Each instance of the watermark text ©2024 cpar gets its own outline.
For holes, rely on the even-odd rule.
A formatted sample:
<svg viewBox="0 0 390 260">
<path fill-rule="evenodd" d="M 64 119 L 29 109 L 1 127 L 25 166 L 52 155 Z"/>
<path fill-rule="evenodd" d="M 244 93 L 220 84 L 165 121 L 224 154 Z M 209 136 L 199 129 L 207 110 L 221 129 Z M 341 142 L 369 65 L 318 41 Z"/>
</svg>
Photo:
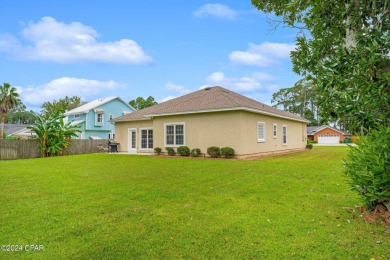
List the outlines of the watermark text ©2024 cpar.
<svg viewBox="0 0 390 260">
<path fill-rule="evenodd" d="M 38 251 L 44 251 L 44 246 L 42 245 L 0 245 L 0 251 L 5 252 L 10 252 L 27 251 L 35 252 Z"/>
</svg>

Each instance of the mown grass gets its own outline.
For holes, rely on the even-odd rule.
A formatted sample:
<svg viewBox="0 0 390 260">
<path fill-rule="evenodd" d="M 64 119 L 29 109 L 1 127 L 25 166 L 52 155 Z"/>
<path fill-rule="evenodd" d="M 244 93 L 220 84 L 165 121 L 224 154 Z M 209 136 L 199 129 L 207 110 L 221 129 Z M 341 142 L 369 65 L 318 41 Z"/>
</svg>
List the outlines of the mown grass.
<svg viewBox="0 0 390 260">
<path fill-rule="evenodd" d="M 44 245 L 44 251 L 0 252 L 0 258 L 69 259 L 117 259 L 124 258 L 163 259 L 181 258 L 266 259 L 300 258 L 305 259 L 361 259 L 390 257 L 389 229 L 378 224 L 366 224 L 358 214 L 345 208 L 361 204 L 355 193 L 349 191 L 347 181 L 342 172 L 341 159 L 346 155 L 347 147 L 316 147 L 307 152 L 252 161 L 228 160 L 213 160 L 98 154 L 0 162 L 0 245 Z"/>
</svg>

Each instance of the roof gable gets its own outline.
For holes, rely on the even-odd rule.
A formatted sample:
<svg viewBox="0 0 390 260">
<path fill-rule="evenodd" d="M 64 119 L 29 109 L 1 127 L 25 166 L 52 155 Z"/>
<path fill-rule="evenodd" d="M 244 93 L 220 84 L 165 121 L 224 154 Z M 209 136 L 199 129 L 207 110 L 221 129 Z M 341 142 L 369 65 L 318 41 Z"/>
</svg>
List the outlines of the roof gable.
<svg viewBox="0 0 390 260">
<path fill-rule="evenodd" d="M 149 118 L 153 117 L 179 114 L 198 113 L 234 110 L 245 110 L 299 121 L 306 122 L 308 121 L 301 117 L 288 112 L 277 109 L 221 87 L 208 87 L 168 101 L 140 110 L 133 113 L 122 116 L 113 120 L 114 122 L 151 119 Z"/>
<path fill-rule="evenodd" d="M 128 106 L 131 110 L 135 111 L 135 109 L 133 108 L 123 100 L 117 96 L 113 96 L 113 97 L 100 98 L 92 101 L 88 103 L 76 108 L 69 111 L 64 114 L 64 115 L 83 114 L 88 113 L 90 110 L 95 109 L 113 100 L 117 99 L 121 102 Z"/>
</svg>

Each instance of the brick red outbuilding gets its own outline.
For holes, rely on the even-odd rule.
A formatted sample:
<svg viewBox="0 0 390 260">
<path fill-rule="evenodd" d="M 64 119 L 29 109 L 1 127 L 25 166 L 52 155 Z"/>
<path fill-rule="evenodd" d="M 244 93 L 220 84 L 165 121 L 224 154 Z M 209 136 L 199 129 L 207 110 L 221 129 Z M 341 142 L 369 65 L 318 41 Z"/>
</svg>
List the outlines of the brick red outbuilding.
<svg viewBox="0 0 390 260">
<path fill-rule="evenodd" d="M 346 141 L 345 140 L 345 138 L 349 138 L 350 134 L 339 129 L 332 127 L 324 125 L 322 126 L 311 126 L 307 127 L 307 137 L 308 139 L 317 143 L 328 144 L 334 144 L 338 143 Z"/>
</svg>

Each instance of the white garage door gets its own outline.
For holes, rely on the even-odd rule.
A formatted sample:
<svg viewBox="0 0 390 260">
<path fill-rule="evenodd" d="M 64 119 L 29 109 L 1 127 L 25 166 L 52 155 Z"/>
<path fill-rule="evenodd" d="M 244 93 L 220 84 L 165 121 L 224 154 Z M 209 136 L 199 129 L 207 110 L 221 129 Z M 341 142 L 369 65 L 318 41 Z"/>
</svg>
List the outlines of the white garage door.
<svg viewBox="0 0 390 260">
<path fill-rule="evenodd" d="M 319 135 L 318 138 L 318 143 L 321 144 L 338 144 L 340 139 L 340 136 L 338 135 Z"/>
</svg>

